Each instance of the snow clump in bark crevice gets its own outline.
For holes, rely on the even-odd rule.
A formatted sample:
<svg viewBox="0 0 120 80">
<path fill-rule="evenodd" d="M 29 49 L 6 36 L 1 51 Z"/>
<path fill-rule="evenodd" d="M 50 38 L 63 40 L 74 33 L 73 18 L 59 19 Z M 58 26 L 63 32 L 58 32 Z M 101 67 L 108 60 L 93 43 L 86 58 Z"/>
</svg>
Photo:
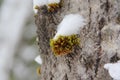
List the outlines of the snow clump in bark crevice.
<svg viewBox="0 0 120 80">
<path fill-rule="evenodd" d="M 104 67 L 107 71 L 108 70 L 110 76 L 115 80 L 120 80 L 120 59 L 118 62 L 114 63 L 108 63 L 104 65 Z"/>
</svg>

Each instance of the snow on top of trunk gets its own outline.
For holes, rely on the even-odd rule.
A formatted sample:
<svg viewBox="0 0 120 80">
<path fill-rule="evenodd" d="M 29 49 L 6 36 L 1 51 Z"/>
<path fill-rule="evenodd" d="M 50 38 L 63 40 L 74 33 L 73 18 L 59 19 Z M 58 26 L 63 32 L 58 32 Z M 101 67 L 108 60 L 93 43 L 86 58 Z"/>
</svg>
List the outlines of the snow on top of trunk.
<svg viewBox="0 0 120 80">
<path fill-rule="evenodd" d="M 120 80 L 120 61 L 116 62 L 118 63 L 108 63 L 104 65 L 104 68 L 107 69 L 111 77 L 115 80 Z"/>
<path fill-rule="evenodd" d="M 38 55 L 35 59 L 35 60 L 38 64 L 42 64 L 42 60 L 40 55 Z"/>
<path fill-rule="evenodd" d="M 68 36 L 74 34 L 79 34 L 80 28 L 84 26 L 85 24 L 85 20 L 81 15 L 77 14 L 68 14 L 70 15 L 66 15 L 62 21 L 58 26 L 56 35 L 55 35 L 54 39 L 56 39 L 57 36 L 61 35 Z"/>
</svg>

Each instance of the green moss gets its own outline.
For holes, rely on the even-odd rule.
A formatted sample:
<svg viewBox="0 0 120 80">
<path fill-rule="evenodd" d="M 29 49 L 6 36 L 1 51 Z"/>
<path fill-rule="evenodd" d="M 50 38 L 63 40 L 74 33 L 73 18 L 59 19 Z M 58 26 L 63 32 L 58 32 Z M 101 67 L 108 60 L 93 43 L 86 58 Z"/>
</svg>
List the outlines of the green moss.
<svg viewBox="0 0 120 80">
<path fill-rule="evenodd" d="M 39 66 L 36 71 L 38 76 L 42 75 L 41 74 L 41 68 Z"/>
<path fill-rule="evenodd" d="M 39 6 L 37 4 L 34 8 L 38 10 L 39 10 Z"/>
<path fill-rule="evenodd" d="M 74 46 L 79 45 L 80 41 L 80 39 L 76 36 L 78 35 L 72 34 L 74 35 L 66 36 L 59 35 L 57 39 L 52 39 L 50 40 L 50 44 L 51 48 L 55 55 L 62 55 L 67 54 L 71 52 L 73 50 Z"/>
<path fill-rule="evenodd" d="M 36 5 L 34 8 L 41 12 L 45 14 L 53 14 L 57 12 L 63 5 L 63 0 L 59 0 L 61 1 L 58 3 L 51 3 L 47 5 L 40 6 L 40 7 Z M 37 16 L 36 14 L 35 17 Z"/>
<path fill-rule="evenodd" d="M 60 3 L 54 3 L 48 4 L 48 13 L 53 13 L 59 11 L 57 10 L 61 8 L 63 4 L 63 0 L 61 0 Z"/>
<path fill-rule="evenodd" d="M 48 4 L 48 12 L 53 12 L 58 11 L 56 10 L 60 8 L 60 7 L 58 3 L 50 3 L 52 4 Z"/>
</svg>

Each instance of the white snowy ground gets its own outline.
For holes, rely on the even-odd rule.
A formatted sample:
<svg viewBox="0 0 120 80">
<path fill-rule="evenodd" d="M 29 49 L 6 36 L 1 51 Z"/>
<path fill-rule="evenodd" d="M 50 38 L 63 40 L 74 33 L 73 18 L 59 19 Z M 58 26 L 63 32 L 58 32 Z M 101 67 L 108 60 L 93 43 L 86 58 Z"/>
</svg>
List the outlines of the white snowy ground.
<svg viewBox="0 0 120 80">
<path fill-rule="evenodd" d="M 30 69 L 30 65 L 27 61 L 32 62 L 30 63 L 34 62 L 34 58 L 38 55 L 38 51 L 35 45 L 24 45 L 20 50 L 22 51 L 16 52 L 18 49 L 19 51 L 18 47 L 22 37 L 23 37 L 22 34 L 24 34 L 23 31 L 26 29 L 25 34 L 24 36 L 25 38 L 30 39 L 35 36 L 36 36 L 35 32 L 36 28 L 35 27 L 34 22 L 32 24 L 28 25 L 27 25 L 31 16 L 32 14 L 32 0 L 3 0 L 3 2 L 0 8 L 0 80 L 11 80 L 11 78 L 15 77 L 15 80 L 33 80 L 34 76 L 32 79 L 30 76 L 28 78 L 28 75 L 31 75 L 30 72 L 33 75 L 35 75 L 36 71 L 34 66 L 33 65 Z M 33 19 L 35 18 L 32 18 L 32 21 L 34 21 Z M 26 28 L 25 28 L 25 26 L 29 26 Z"/>
</svg>

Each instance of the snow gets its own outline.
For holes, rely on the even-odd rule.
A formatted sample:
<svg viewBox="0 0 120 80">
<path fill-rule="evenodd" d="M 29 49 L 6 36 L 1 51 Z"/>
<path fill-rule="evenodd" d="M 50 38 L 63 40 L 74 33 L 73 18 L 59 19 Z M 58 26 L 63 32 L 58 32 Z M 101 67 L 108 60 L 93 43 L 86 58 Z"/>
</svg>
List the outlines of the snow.
<svg viewBox="0 0 120 80">
<path fill-rule="evenodd" d="M 54 38 L 54 39 L 58 38 L 56 37 L 60 35 L 68 36 L 74 34 L 79 34 L 80 29 L 85 25 L 85 20 L 81 15 L 77 14 L 68 14 L 70 15 L 66 15 L 60 24 L 58 25 L 57 32 Z"/>
<path fill-rule="evenodd" d="M 55 3 L 60 3 L 60 0 L 48 0 L 48 4 Z"/>
<path fill-rule="evenodd" d="M 38 64 L 42 64 L 42 60 L 40 55 L 38 55 L 35 59 L 35 60 Z"/>
<path fill-rule="evenodd" d="M 33 9 L 36 14 L 38 11 L 39 10 L 35 9 L 36 6 L 40 6 L 38 7 L 45 5 L 49 4 L 48 3 L 48 0 L 33 0 Z"/>
<path fill-rule="evenodd" d="M 120 61 L 116 62 L 118 63 L 108 63 L 104 65 L 104 68 L 107 69 L 111 77 L 115 80 L 120 80 Z"/>
</svg>

